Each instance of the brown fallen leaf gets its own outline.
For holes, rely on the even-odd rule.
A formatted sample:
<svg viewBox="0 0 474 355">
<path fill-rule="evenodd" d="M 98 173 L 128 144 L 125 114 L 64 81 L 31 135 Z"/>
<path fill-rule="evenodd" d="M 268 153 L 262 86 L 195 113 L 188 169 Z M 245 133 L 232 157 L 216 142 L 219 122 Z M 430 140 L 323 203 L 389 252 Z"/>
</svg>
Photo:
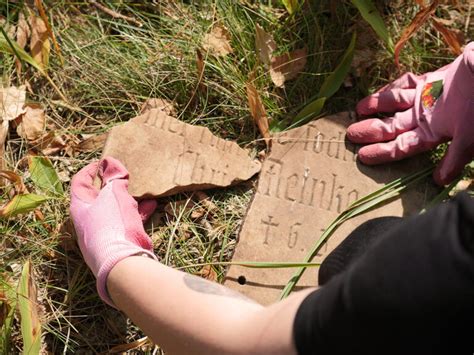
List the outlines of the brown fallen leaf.
<svg viewBox="0 0 474 355">
<path fill-rule="evenodd" d="M 87 138 L 78 144 L 74 147 L 74 150 L 80 152 L 93 152 L 98 150 L 102 148 L 104 145 L 107 138 L 108 132 L 100 134 L 94 135 L 93 135 Z"/>
<path fill-rule="evenodd" d="M 230 42 L 231 37 L 228 31 L 224 26 L 220 24 L 215 24 L 210 33 L 206 34 L 203 39 L 202 45 L 204 49 L 208 51 L 217 56 L 225 56 L 233 52 Z"/>
<path fill-rule="evenodd" d="M 2 120 L 0 126 L 0 170 L 6 169 L 5 168 L 6 164 L 5 163 L 5 157 L 4 159 L 5 151 L 5 143 L 7 138 L 9 127 L 9 121 L 5 120 Z M 0 187 L 4 186 L 6 184 L 6 180 L 2 178 L 0 178 Z"/>
<path fill-rule="evenodd" d="M 147 111 L 153 109 L 159 109 L 163 111 L 167 114 L 172 116 L 176 116 L 176 111 L 174 107 L 173 103 L 167 100 L 159 98 L 148 98 L 143 104 L 140 109 L 140 114 L 142 114 Z"/>
<path fill-rule="evenodd" d="M 30 37 L 31 33 L 30 29 L 26 20 L 23 12 L 20 12 L 19 15 L 18 23 L 16 29 L 16 41 L 20 48 L 24 49 L 26 46 Z M 19 75 L 21 73 L 22 65 L 22 64 L 20 59 L 17 58 L 15 59 L 16 67 Z"/>
<path fill-rule="evenodd" d="M 250 80 L 246 84 L 247 98 L 251 115 L 259 130 L 266 143 L 267 147 L 270 147 L 271 137 L 270 138 L 268 117 L 267 115 L 259 94 L 257 90 L 253 84 L 253 72 L 250 76 Z"/>
<path fill-rule="evenodd" d="M 256 24 L 256 30 L 255 45 L 261 62 L 268 66 L 270 65 L 273 54 L 277 47 L 276 43 L 271 35 L 266 32 L 259 24 Z"/>
<path fill-rule="evenodd" d="M 9 125 L 9 121 L 5 120 L 2 120 L 0 124 L 0 169 L 4 169 L 4 155 L 5 143 L 8 135 Z"/>
<path fill-rule="evenodd" d="M 17 87 L 13 86 L 6 88 L 0 88 L 0 119 L 10 121 L 15 119 L 26 112 L 24 107 L 26 99 L 26 95 L 25 86 L 21 85 L 23 86 Z"/>
<path fill-rule="evenodd" d="M 21 177 L 21 176 L 14 172 L 9 170 L 0 170 L 0 177 L 9 181 L 14 185 L 15 190 L 15 194 L 21 194 L 26 193 L 28 192 L 25 186 Z"/>
<path fill-rule="evenodd" d="M 32 56 L 44 69 L 48 66 L 50 49 L 51 45 L 50 43 L 48 30 L 46 24 L 41 18 L 31 14 L 28 20 L 31 27 L 31 32 L 30 51 Z"/>
<path fill-rule="evenodd" d="M 270 75 L 272 80 L 277 87 L 284 87 L 284 83 L 288 80 L 296 78 L 300 72 L 304 69 L 307 59 L 307 51 L 306 47 L 281 55 L 271 59 Z"/>
<path fill-rule="evenodd" d="M 65 140 L 62 136 L 57 134 L 54 132 L 48 132 L 47 134 L 40 138 L 35 141 L 30 142 L 34 150 L 42 152 L 43 155 L 53 155 L 62 151 L 69 147 Z"/>
<path fill-rule="evenodd" d="M 35 0 L 35 5 L 38 10 L 39 14 L 45 25 L 48 33 L 49 38 L 50 38 L 54 45 L 55 50 L 61 62 L 61 64 L 64 64 L 64 59 L 63 59 L 59 45 L 57 41 L 54 33 L 51 27 L 43 5 L 43 1 L 41 0 Z"/>
<path fill-rule="evenodd" d="M 433 19 L 433 25 L 438 32 L 440 32 L 445 42 L 449 47 L 452 53 L 456 55 L 461 55 L 462 51 L 461 47 L 464 42 L 464 37 L 462 31 L 449 29 L 444 25 L 443 20 L 433 16 L 432 21 Z"/>
<path fill-rule="evenodd" d="M 182 200 L 173 202 L 169 202 L 165 205 L 164 210 L 168 215 L 173 216 L 177 218 L 182 213 L 184 208 L 184 213 L 189 213 L 189 217 L 194 220 L 203 217 L 205 213 L 204 209 L 193 201 L 188 199 L 189 200 Z"/>
<path fill-rule="evenodd" d="M 44 110 L 38 105 L 29 104 L 25 107 L 26 111 L 23 115 L 19 117 L 20 121 L 17 127 L 17 132 L 19 136 L 30 141 L 34 141 L 36 140 L 45 134 L 46 116 Z"/>
<path fill-rule="evenodd" d="M 197 201 L 210 213 L 212 213 L 218 209 L 218 207 L 211 201 L 209 197 L 205 192 L 201 191 L 196 191 L 193 196 L 196 197 Z"/>
<path fill-rule="evenodd" d="M 16 40 L 19 47 L 23 49 L 25 48 L 29 38 L 30 38 L 31 32 L 23 12 L 20 12 L 19 15 L 18 22 L 16 30 Z"/>
<path fill-rule="evenodd" d="M 216 282 L 218 277 L 216 271 L 213 269 L 211 265 L 206 265 L 199 271 L 198 275 L 205 279 Z"/>
<path fill-rule="evenodd" d="M 394 57 L 396 66 L 400 68 L 399 60 L 399 56 L 401 50 L 405 44 L 413 35 L 432 15 L 435 11 L 438 5 L 439 0 L 433 0 L 431 4 L 427 7 L 422 7 L 418 13 L 415 16 L 409 26 L 404 29 L 400 38 L 395 46 L 395 50 Z"/>
<path fill-rule="evenodd" d="M 205 69 L 204 57 L 199 49 L 197 49 L 196 52 L 196 62 L 198 78 L 198 87 L 201 92 L 205 92 L 206 87 L 205 86 L 203 82 L 204 69 Z"/>
</svg>

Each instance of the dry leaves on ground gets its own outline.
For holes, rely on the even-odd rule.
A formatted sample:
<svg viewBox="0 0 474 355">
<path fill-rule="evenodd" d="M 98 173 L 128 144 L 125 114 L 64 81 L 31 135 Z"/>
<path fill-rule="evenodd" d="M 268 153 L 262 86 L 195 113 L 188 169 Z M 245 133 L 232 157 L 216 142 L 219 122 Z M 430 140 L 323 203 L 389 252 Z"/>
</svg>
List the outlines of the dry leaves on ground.
<svg viewBox="0 0 474 355">
<path fill-rule="evenodd" d="M 189 213 L 189 218 L 193 219 L 198 219 L 204 216 L 206 212 L 204 209 L 193 201 L 188 199 L 189 200 L 182 200 L 173 202 L 169 202 L 165 205 L 164 210 L 168 215 L 178 218 L 181 213 Z"/>
<path fill-rule="evenodd" d="M 102 148 L 104 145 L 107 138 L 108 133 L 101 133 L 103 134 L 91 135 L 87 136 L 86 138 L 74 147 L 74 150 L 78 152 L 84 152 L 82 153 L 90 152 L 94 152 Z"/>
<path fill-rule="evenodd" d="M 218 278 L 217 275 L 216 271 L 214 269 L 211 265 L 206 265 L 199 271 L 198 275 L 205 279 L 216 282 Z"/>
<path fill-rule="evenodd" d="M 303 48 L 275 57 L 273 57 L 271 61 L 270 74 L 272 80 L 277 87 L 284 87 L 285 81 L 293 79 L 297 77 L 299 73 L 303 70 L 306 64 L 307 52 L 307 48 Z"/>
<path fill-rule="evenodd" d="M 230 35 L 228 31 L 224 26 L 220 24 L 215 24 L 210 33 L 206 34 L 203 39 L 202 45 L 205 50 L 217 56 L 225 56 L 233 52 L 233 50 L 230 44 Z"/>
<path fill-rule="evenodd" d="M 274 84 L 278 87 L 283 87 L 286 81 L 296 78 L 298 75 L 305 67 L 307 58 L 307 47 L 284 53 L 278 56 L 274 56 L 273 54 L 277 47 L 273 37 L 269 34 L 260 26 L 256 23 L 256 28 L 255 45 L 261 62 L 267 67 L 269 67 L 270 76 Z"/>
<path fill-rule="evenodd" d="M 18 120 L 17 128 L 17 134 L 21 137 L 29 141 L 34 141 L 38 139 L 45 134 L 46 120 L 46 116 L 44 110 L 38 105 L 29 104 L 25 108 L 25 113 L 16 119 Z"/>
<path fill-rule="evenodd" d="M 266 32 L 259 24 L 256 24 L 256 30 L 255 45 L 261 61 L 264 65 L 269 66 L 271 62 L 271 60 L 273 53 L 276 49 L 277 45 L 272 36 Z"/>
<path fill-rule="evenodd" d="M 251 115 L 259 130 L 266 143 L 267 147 L 270 147 L 271 141 L 269 130 L 269 122 L 267 114 L 260 97 L 258 92 L 253 83 L 253 75 L 251 75 L 249 80 L 246 84 L 247 97 L 250 111 Z"/>
<path fill-rule="evenodd" d="M 445 42 L 449 47 L 452 53 L 456 55 L 461 55 L 462 51 L 461 47 L 464 42 L 464 37 L 463 32 L 459 30 L 451 29 L 445 26 L 446 22 L 442 19 L 436 17 L 432 17 L 433 25 L 438 32 L 440 32 Z"/>
<path fill-rule="evenodd" d="M 12 86 L 7 88 L 0 88 L 0 101 L 1 119 L 5 121 L 9 121 L 14 120 L 19 116 L 25 113 L 27 111 L 24 107 L 26 99 L 26 93 L 25 86 L 16 87 Z"/>
<path fill-rule="evenodd" d="M 49 34 L 46 23 L 41 18 L 34 15 L 30 14 L 28 21 L 30 25 L 31 29 L 30 51 L 33 58 L 45 69 L 48 65 L 49 59 L 49 55 L 51 46 L 49 38 Z"/>
</svg>

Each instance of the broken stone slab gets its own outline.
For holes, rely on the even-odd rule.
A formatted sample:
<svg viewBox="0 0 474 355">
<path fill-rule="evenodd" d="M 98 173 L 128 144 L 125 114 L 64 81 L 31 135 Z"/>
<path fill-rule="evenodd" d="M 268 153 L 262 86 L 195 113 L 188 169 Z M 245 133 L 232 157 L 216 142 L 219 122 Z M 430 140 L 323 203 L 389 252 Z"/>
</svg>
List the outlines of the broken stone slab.
<svg viewBox="0 0 474 355">
<path fill-rule="evenodd" d="M 281 133 L 273 138 L 272 149 L 262 166 L 257 189 L 240 231 L 238 242 L 233 257 L 233 261 L 288 262 L 301 262 L 329 224 L 354 201 L 380 188 L 386 183 L 420 170 L 429 161 L 424 157 L 418 157 L 403 161 L 379 166 L 363 166 L 356 160 L 358 147 L 344 140 L 346 127 L 355 120 L 355 114 L 348 112 L 319 119 L 304 126 Z M 424 182 L 402 193 L 400 198 L 394 199 L 389 203 L 352 219 L 342 224 L 323 246 L 313 262 L 321 262 L 352 230 L 365 221 L 380 216 L 402 216 L 418 213 L 437 192 L 432 182 Z M 294 273 L 296 269 L 253 269 L 232 265 L 227 272 L 224 284 L 263 304 L 269 304 L 277 301 L 282 290 Z M 294 290 L 317 285 L 317 268 L 308 268 Z"/>
<path fill-rule="evenodd" d="M 152 108 L 147 110 L 141 115 L 120 126 L 114 127 L 109 134 L 103 150 L 103 156 L 111 156 L 121 161 L 129 171 L 130 175 L 129 191 L 134 197 L 141 198 L 161 197 L 183 192 L 230 186 L 239 182 L 247 180 L 260 171 L 261 163 L 250 158 L 249 152 L 239 147 L 235 142 L 222 139 L 212 134 L 208 128 L 187 124 L 169 115 L 168 111 L 158 108 Z"/>
</svg>

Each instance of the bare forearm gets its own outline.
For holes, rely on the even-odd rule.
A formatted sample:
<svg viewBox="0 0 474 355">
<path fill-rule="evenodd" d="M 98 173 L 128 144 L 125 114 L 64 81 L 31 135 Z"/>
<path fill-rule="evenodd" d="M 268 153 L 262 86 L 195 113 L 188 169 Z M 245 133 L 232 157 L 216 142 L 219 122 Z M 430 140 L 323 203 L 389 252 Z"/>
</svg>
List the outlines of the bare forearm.
<svg viewBox="0 0 474 355">
<path fill-rule="evenodd" d="M 113 268 L 109 275 L 107 283 L 110 296 L 119 309 L 123 311 L 155 341 L 166 351 L 173 354 L 224 354 L 255 353 L 290 354 L 295 352 L 292 340 L 292 324 L 297 308 L 309 290 L 267 308 L 257 304 L 238 293 L 217 284 L 170 268 L 150 259 L 139 256 L 126 258 Z"/>
</svg>

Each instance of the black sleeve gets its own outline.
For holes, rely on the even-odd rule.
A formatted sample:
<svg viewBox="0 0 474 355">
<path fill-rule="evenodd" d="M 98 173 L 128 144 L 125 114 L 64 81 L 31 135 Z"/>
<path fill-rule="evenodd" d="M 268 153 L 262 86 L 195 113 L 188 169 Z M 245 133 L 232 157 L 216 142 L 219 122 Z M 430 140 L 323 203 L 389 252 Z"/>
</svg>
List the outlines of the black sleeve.
<svg viewBox="0 0 474 355">
<path fill-rule="evenodd" d="M 439 206 L 422 215 L 408 218 L 391 230 L 344 272 L 336 276 L 323 287 L 310 294 L 299 307 L 294 322 L 293 336 L 299 354 L 473 354 L 474 342 L 474 201 L 464 193 L 452 201 Z"/>
</svg>

